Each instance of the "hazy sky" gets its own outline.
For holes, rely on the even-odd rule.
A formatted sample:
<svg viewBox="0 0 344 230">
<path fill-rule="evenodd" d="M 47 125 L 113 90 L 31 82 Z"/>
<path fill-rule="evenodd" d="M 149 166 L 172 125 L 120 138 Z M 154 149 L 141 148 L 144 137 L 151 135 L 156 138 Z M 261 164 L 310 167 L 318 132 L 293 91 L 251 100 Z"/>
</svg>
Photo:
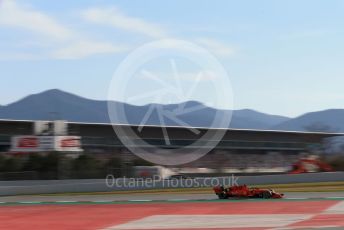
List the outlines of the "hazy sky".
<svg viewBox="0 0 344 230">
<path fill-rule="evenodd" d="M 249 108 L 269 113 L 291 116 L 296 116 L 306 112 L 335 108 L 344 108 L 344 1 L 287 0 L 283 1 L 238 1 L 220 0 L 212 1 L 188 0 L 160 1 L 156 0 L 78 1 L 53 1 L 35 0 L 9 1 L 0 0 L 0 74 L 1 81 L 0 104 L 5 105 L 29 94 L 37 93 L 54 87 L 93 99 L 106 99 L 111 79 L 120 62 L 131 52 L 146 43 L 162 39 L 181 39 L 197 44 L 212 53 L 226 69 L 232 84 L 234 96 L 234 109 Z M 187 88 L 192 81 L 191 73 L 186 67 L 181 74 L 181 84 Z M 149 90 L 150 82 L 148 78 L 144 80 L 130 83 L 135 87 Z M 206 90 L 191 99 L 207 102 L 212 93 Z M 171 75 L 171 68 L 159 66 L 157 76 L 163 78 Z M 148 99 L 139 103 L 150 103 Z"/>
</svg>

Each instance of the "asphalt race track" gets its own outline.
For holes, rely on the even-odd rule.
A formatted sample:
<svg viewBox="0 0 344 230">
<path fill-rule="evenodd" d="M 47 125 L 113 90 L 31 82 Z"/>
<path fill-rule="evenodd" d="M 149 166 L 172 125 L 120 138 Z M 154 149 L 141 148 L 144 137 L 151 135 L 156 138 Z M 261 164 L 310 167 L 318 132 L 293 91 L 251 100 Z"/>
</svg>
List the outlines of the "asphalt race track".
<svg viewBox="0 0 344 230">
<path fill-rule="evenodd" d="M 25 203 L 46 202 L 78 202 L 83 201 L 100 202 L 137 201 L 173 201 L 196 200 L 217 200 L 217 196 L 211 192 L 211 188 L 208 193 L 164 193 L 160 194 L 158 193 L 145 193 L 123 194 L 112 194 L 90 195 L 37 195 L 15 196 L 0 197 L 0 204 L 9 202 L 12 203 L 21 202 Z M 298 199 L 321 198 L 339 198 L 344 197 L 344 192 L 306 192 L 308 193 L 300 192 L 294 192 L 290 193 L 285 193 L 285 199 Z"/>
<path fill-rule="evenodd" d="M 188 194 L 184 193 L 137 193 L 129 194 L 87 195 L 45 195 L 14 196 L 0 197 L 0 204 L 8 203 L 21 203 L 50 202 L 56 202 L 61 203 L 66 202 L 78 202 L 82 201 L 101 202 L 116 202 L 123 201 L 121 202 L 140 201 L 177 201 L 200 200 L 217 200 L 217 198 L 210 189 L 209 193 L 192 193 Z M 344 197 L 344 192 L 306 192 L 308 193 L 300 192 L 293 192 L 291 193 L 285 193 L 285 199 L 313 199 L 320 198 L 318 199 L 329 198 L 339 198 Z"/>
<path fill-rule="evenodd" d="M 286 199 L 276 200 L 237 199 L 231 200 L 219 200 L 212 194 L 136 194 L 51 196 L 26 196 L 0 197 L 0 229 L 35 229 L 39 230 L 48 229 L 87 229 L 91 230 L 100 229 L 108 230 L 127 229 L 241 229 L 315 229 L 344 229 L 344 193 L 286 193 Z"/>
</svg>

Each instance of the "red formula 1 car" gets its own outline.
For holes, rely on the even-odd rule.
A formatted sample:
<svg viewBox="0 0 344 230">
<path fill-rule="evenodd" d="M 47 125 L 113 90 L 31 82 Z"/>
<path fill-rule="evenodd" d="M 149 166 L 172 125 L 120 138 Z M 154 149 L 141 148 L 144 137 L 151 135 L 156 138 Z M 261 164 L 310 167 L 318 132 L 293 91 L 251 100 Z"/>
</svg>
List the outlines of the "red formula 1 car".
<svg viewBox="0 0 344 230">
<path fill-rule="evenodd" d="M 250 188 L 245 185 L 241 185 L 243 186 L 233 186 L 226 188 L 222 186 L 218 186 L 213 188 L 214 191 L 219 198 L 220 199 L 227 199 L 231 197 L 244 198 L 256 198 L 271 199 L 269 198 L 276 199 L 283 198 L 284 194 L 282 194 L 278 193 L 271 189 Z"/>
</svg>

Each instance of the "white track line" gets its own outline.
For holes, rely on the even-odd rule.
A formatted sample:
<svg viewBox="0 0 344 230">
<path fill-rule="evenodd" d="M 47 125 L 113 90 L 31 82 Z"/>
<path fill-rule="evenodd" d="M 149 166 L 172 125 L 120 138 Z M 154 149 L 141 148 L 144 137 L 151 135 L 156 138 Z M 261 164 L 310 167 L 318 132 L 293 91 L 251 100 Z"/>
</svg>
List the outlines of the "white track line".
<svg viewBox="0 0 344 230">
<path fill-rule="evenodd" d="M 117 201 L 107 200 L 95 200 L 90 202 L 95 203 L 108 203 L 115 202 Z"/>
<path fill-rule="evenodd" d="M 270 228 L 279 227 L 285 227 L 292 224 L 312 218 L 313 215 L 287 214 L 271 214 L 267 215 L 262 215 L 156 215 L 133 221 L 120 225 L 114 226 L 106 229 L 106 230 L 133 229 L 139 230 L 148 229 L 190 229 L 195 228 L 199 229 L 206 228 L 214 228 L 218 229 L 225 228 L 233 228 L 266 227 Z"/>
<path fill-rule="evenodd" d="M 288 230 L 301 229 L 305 230 L 306 229 L 317 229 L 334 228 L 338 228 L 341 226 L 330 225 L 332 226 L 301 226 L 285 227 L 280 227 L 268 229 L 269 230 Z"/>
<path fill-rule="evenodd" d="M 170 199 L 166 201 L 173 201 L 171 202 L 176 201 L 191 201 L 187 199 Z"/>
<path fill-rule="evenodd" d="M 40 204 L 43 202 L 35 201 L 21 201 L 23 202 L 19 202 L 17 203 L 24 204 Z"/>
<path fill-rule="evenodd" d="M 154 200 L 129 200 L 129 202 L 151 202 Z"/>
<path fill-rule="evenodd" d="M 80 201 L 78 201 L 56 201 L 53 203 L 76 203 Z"/>
<path fill-rule="evenodd" d="M 322 213 L 329 214 L 344 214 L 344 201 L 341 201 L 336 204 L 332 206 Z"/>
</svg>

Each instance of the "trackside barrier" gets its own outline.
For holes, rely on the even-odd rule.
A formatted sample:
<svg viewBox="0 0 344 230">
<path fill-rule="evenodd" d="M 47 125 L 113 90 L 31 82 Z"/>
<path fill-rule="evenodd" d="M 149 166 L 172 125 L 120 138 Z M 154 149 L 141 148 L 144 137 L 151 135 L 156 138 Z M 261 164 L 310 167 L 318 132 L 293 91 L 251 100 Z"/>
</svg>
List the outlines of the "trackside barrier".
<svg viewBox="0 0 344 230">
<path fill-rule="evenodd" d="M 335 182 L 344 181 L 344 172 L 332 172 L 330 173 L 315 173 L 292 175 L 285 174 L 281 175 L 248 176 L 241 176 L 236 180 L 231 177 L 193 178 L 195 179 L 182 180 L 172 179 L 174 180 L 152 181 L 149 182 L 145 181 L 134 181 L 130 179 L 115 179 L 115 181 L 110 177 L 107 184 L 105 178 L 103 179 L 66 180 L 53 180 L 45 181 L 41 180 L 29 181 L 0 181 L 0 196 L 35 194 L 73 193 L 94 192 L 128 191 L 154 189 L 188 188 L 206 187 L 210 187 L 219 183 L 227 185 L 233 182 L 237 182 L 239 184 L 280 184 L 301 183 L 324 182 Z"/>
</svg>

